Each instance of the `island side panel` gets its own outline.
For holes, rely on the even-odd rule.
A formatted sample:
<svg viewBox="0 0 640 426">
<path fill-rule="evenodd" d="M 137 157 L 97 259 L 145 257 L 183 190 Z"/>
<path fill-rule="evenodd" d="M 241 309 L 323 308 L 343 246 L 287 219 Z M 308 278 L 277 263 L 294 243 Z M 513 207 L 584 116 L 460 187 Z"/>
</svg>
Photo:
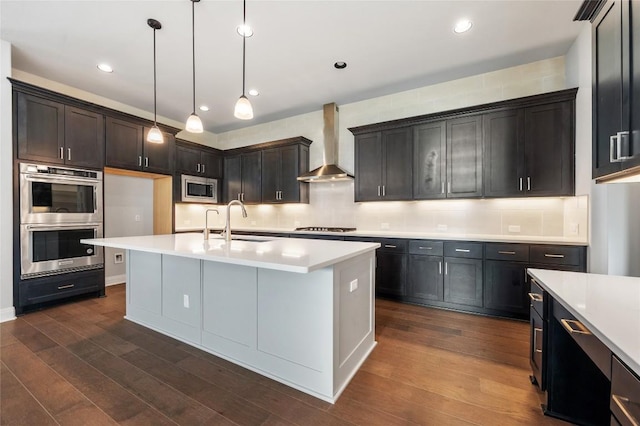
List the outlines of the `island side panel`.
<svg viewBox="0 0 640 426">
<path fill-rule="evenodd" d="M 128 250 L 127 255 L 126 273 L 127 275 L 127 317 L 134 318 L 155 318 L 161 316 L 162 304 L 162 255 L 158 254 L 131 250 Z"/>
<path fill-rule="evenodd" d="M 375 346 L 375 251 L 370 252 L 340 263 L 334 266 L 334 359 L 334 398 L 338 398 Z"/>
</svg>

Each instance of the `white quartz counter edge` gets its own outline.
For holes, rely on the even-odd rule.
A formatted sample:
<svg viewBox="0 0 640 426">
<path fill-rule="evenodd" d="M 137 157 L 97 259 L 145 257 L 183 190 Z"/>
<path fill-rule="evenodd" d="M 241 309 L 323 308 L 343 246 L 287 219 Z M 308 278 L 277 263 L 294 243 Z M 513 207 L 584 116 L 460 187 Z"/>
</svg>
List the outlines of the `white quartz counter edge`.
<svg viewBox="0 0 640 426">
<path fill-rule="evenodd" d="M 98 239 L 82 239 L 82 243 L 115 248 L 186 257 L 217 262 L 300 273 L 308 273 L 376 249 L 381 246 L 377 243 L 279 238 L 271 238 L 267 241 L 258 240 L 252 241 L 232 241 L 230 247 L 221 239 L 211 239 L 205 243 L 201 232 L 180 234 L 155 235 L 147 236 L 102 238 Z"/>
<path fill-rule="evenodd" d="M 416 232 L 384 231 L 365 231 L 339 232 L 303 231 L 296 231 L 292 229 L 284 228 L 258 228 L 254 227 L 246 228 L 241 228 L 233 227 L 234 230 L 245 232 L 265 232 L 295 234 L 326 235 L 331 235 L 361 237 L 368 237 L 391 238 L 446 240 L 509 243 L 538 244 L 557 244 L 581 246 L 586 246 L 589 242 L 565 237 L 548 237 L 505 235 L 465 234 L 434 233 Z M 202 232 L 202 227 L 177 227 L 175 232 Z"/>
<path fill-rule="evenodd" d="M 617 356 L 638 375 L 640 375 L 640 278 L 604 275 L 574 272 L 534 269 L 528 269 L 528 273 L 555 299 L 581 322 Z"/>
</svg>

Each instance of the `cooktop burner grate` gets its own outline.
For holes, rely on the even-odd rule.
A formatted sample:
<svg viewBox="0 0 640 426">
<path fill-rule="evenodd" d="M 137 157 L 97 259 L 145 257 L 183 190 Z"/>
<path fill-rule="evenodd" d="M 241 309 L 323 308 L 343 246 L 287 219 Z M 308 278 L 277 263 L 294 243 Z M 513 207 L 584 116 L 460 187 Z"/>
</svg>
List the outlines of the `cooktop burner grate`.
<svg viewBox="0 0 640 426">
<path fill-rule="evenodd" d="M 349 232 L 357 230 L 355 229 L 357 228 L 337 227 L 319 227 L 314 226 L 310 227 L 300 227 L 295 229 L 295 231 L 308 231 L 329 232 Z"/>
</svg>

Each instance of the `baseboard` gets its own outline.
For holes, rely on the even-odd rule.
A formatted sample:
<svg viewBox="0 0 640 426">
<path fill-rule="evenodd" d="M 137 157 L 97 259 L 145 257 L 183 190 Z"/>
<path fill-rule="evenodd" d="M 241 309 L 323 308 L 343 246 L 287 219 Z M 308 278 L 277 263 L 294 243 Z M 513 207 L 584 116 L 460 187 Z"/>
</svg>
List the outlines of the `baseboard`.
<svg viewBox="0 0 640 426">
<path fill-rule="evenodd" d="M 7 321 L 14 320 L 16 319 L 15 312 L 15 308 L 13 307 L 10 307 L 6 308 L 0 309 L 0 323 L 3 322 Z"/>
<path fill-rule="evenodd" d="M 122 275 L 109 276 L 105 277 L 105 286 L 109 286 L 114 285 L 121 284 L 126 282 L 126 274 L 120 274 Z"/>
</svg>

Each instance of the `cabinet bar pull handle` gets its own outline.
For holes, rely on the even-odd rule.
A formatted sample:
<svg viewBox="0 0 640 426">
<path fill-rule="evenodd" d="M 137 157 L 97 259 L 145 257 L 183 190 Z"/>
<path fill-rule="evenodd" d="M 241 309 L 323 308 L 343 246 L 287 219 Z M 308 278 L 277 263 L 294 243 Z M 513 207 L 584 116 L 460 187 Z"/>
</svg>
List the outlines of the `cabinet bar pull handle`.
<svg viewBox="0 0 640 426">
<path fill-rule="evenodd" d="M 445 194 L 445 185 L 444 180 L 441 184 L 441 193 L 444 194 Z"/>
<path fill-rule="evenodd" d="M 433 248 L 431 247 L 419 246 L 419 249 L 424 250 L 432 250 Z"/>
<path fill-rule="evenodd" d="M 199 169 L 201 168 L 199 162 L 197 165 L 197 171 L 199 174 L 201 170 Z"/>
<path fill-rule="evenodd" d="M 576 334 L 591 335 L 592 333 L 580 322 L 576 320 L 566 319 L 560 319 L 563 326 L 568 332 L 572 334 Z"/>
<path fill-rule="evenodd" d="M 523 179 L 521 176 L 519 179 L 519 190 L 522 191 L 523 189 Z"/>
<path fill-rule="evenodd" d="M 617 143 L 617 135 L 613 135 L 611 136 L 610 137 L 610 162 L 619 162 L 619 161 L 616 155 L 617 155 L 617 151 L 616 147 Z"/>
<path fill-rule="evenodd" d="M 384 184 L 382 187 L 382 195 L 383 197 L 386 196 L 386 189 L 385 191 L 386 186 Z"/>
<path fill-rule="evenodd" d="M 443 262 L 439 261 L 439 274 L 442 275 L 442 263 Z"/>
<path fill-rule="evenodd" d="M 71 288 L 72 288 L 76 285 L 74 284 L 67 284 L 69 285 L 64 285 L 56 287 L 58 288 L 58 290 L 66 289 Z"/>
<path fill-rule="evenodd" d="M 455 251 L 458 252 L 468 253 L 471 251 L 468 249 L 462 249 L 456 248 Z"/>
<path fill-rule="evenodd" d="M 388 248 L 397 248 L 397 246 L 395 245 L 385 244 L 385 246 L 383 247 Z"/>
<path fill-rule="evenodd" d="M 241 200 L 241 193 L 238 193 L 237 196 L 237 198 L 240 202 Z"/>
<path fill-rule="evenodd" d="M 59 155 L 60 159 L 63 160 L 64 158 L 64 149 L 63 147 L 59 147 L 60 152 Z"/>
<path fill-rule="evenodd" d="M 529 292 L 528 294 L 532 302 L 543 302 L 543 296 L 539 294 Z"/>
<path fill-rule="evenodd" d="M 142 156 L 137 157 L 139 158 L 138 165 L 140 168 L 142 165 Z"/>
<path fill-rule="evenodd" d="M 499 254 L 510 255 L 514 255 L 517 253 L 514 251 L 498 251 Z"/>
<path fill-rule="evenodd" d="M 538 353 L 542 353 L 542 349 L 538 349 L 538 341 L 537 337 L 538 333 L 542 333 L 543 330 L 540 328 L 534 328 L 533 331 L 534 331 L 533 338 L 533 345 L 534 351 Z"/>
<path fill-rule="evenodd" d="M 531 189 L 531 179 L 528 175 L 527 180 L 527 191 L 530 191 Z"/>
<path fill-rule="evenodd" d="M 67 160 L 70 161 L 71 159 L 71 148 L 68 148 L 67 151 Z"/>
<path fill-rule="evenodd" d="M 381 194 L 381 188 L 379 185 L 377 188 L 377 194 L 380 198 Z"/>
<path fill-rule="evenodd" d="M 241 201 L 244 202 L 244 193 L 241 193 Z"/>
<path fill-rule="evenodd" d="M 149 167 L 149 158 L 147 157 L 145 157 L 145 167 Z"/>
<path fill-rule="evenodd" d="M 551 254 L 545 253 L 544 256 L 548 258 L 564 258 L 565 256 L 561 254 Z"/>
<path fill-rule="evenodd" d="M 202 173 L 205 173 L 205 164 L 200 165 L 203 167 L 201 167 L 202 169 Z"/>
<path fill-rule="evenodd" d="M 640 422 L 629 411 L 624 404 L 631 402 L 628 398 L 614 394 L 612 394 L 611 398 L 618 407 L 633 426 L 640 426 Z"/>
<path fill-rule="evenodd" d="M 448 262 L 445 262 L 445 275 L 449 274 L 448 273 Z"/>
<path fill-rule="evenodd" d="M 447 182 L 447 191 L 450 195 L 451 193 L 451 182 Z"/>
</svg>

